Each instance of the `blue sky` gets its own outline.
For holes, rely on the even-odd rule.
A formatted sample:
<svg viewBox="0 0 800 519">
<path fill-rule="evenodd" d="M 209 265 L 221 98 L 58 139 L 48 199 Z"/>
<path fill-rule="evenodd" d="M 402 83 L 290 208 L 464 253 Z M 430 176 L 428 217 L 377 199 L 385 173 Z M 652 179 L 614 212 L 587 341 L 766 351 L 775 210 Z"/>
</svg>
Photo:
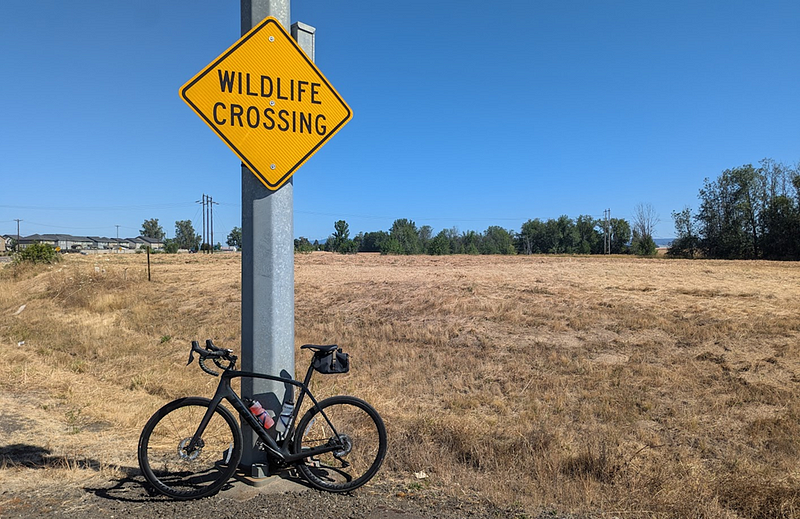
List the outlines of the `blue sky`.
<svg viewBox="0 0 800 519">
<path fill-rule="evenodd" d="M 722 170 L 769 158 L 791 165 L 800 161 L 800 1 L 549 1 L 407 0 L 403 2 L 293 0 L 291 18 L 316 27 L 316 64 L 353 110 L 354 118 L 294 175 L 294 235 L 324 240 L 338 219 L 348 220 L 351 232 L 388 230 L 395 219 L 406 218 L 431 227 L 482 231 L 493 224 L 517 231 L 526 219 L 604 214 L 630 219 L 637 203 L 651 203 L 661 219 L 655 237 L 674 236 L 671 211 L 695 206 L 704 177 L 716 178 Z M 136 236 L 144 219 L 157 218 L 170 237 L 176 220 L 191 219 L 200 231 L 202 193 L 214 197 L 215 240 L 220 242 L 241 219 L 240 161 L 179 97 L 179 88 L 239 38 L 239 1 L 138 0 L 134 2 L 29 0 L 4 0 L 0 5 L 0 104 L 0 233 L 15 233 L 19 217 L 22 234 L 51 233 L 115 236 Z"/>
</svg>

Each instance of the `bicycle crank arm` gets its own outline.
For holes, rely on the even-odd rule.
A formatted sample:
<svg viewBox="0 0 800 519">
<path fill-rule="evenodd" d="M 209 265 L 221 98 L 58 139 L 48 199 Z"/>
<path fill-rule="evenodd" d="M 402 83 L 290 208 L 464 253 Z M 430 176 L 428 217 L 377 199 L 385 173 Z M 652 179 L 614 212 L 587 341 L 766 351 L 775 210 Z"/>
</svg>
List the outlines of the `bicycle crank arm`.
<svg viewBox="0 0 800 519">
<path fill-rule="evenodd" d="M 341 445 L 326 445 L 324 446 L 316 447 L 311 449 L 305 450 L 301 453 L 285 455 L 284 458 L 287 463 L 292 463 L 303 459 L 320 455 L 326 453 L 335 451 L 341 449 Z"/>
</svg>

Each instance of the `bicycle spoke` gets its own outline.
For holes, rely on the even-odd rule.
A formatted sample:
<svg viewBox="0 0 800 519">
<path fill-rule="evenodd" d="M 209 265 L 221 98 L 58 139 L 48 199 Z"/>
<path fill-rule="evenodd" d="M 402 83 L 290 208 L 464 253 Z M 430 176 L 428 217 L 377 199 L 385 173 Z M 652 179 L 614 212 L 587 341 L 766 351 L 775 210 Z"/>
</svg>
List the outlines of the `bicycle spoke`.
<svg viewBox="0 0 800 519">
<path fill-rule="evenodd" d="M 147 480 L 160 491 L 174 498 L 189 498 L 206 496 L 218 491 L 225 483 L 235 469 L 241 456 L 241 436 L 234 418 L 227 410 L 217 409 L 194 449 L 189 452 L 187 448 L 208 408 L 208 402 L 204 399 L 184 399 L 169 404 L 160 410 L 145 427 L 139 447 L 140 466 Z"/>
<path fill-rule="evenodd" d="M 313 486 L 330 491 L 349 491 L 366 483 L 379 468 L 385 454 L 386 446 L 385 428 L 378 414 L 368 404 L 355 398 L 342 396 L 329 399 L 320 403 L 320 407 L 336 429 L 336 434 L 324 418 L 316 415 L 317 411 L 313 409 L 301 420 L 294 445 L 295 452 L 301 452 L 327 445 L 338 445 L 337 449 L 305 459 L 298 468 Z"/>
</svg>

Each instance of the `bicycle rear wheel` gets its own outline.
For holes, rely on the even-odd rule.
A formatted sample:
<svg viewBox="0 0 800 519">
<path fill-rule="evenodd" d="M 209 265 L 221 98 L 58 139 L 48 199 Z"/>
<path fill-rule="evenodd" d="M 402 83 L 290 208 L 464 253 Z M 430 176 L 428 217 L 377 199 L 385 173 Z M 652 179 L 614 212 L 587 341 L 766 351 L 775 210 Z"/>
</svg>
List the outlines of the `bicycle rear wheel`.
<svg viewBox="0 0 800 519">
<path fill-rule="evenodd" d="M 155 413 L 146 424 L 141 434 L 138 447 L 139 465 L 147 481 L 160 492 L 175 499 L 191 499 L 209 496 L 219 491 L 237 468 L 242 455 L 242 434 L 237 422 L 230 410 L 218 405 L 204 432 L 197 447 L 190 452 L 187 447 L 207 411 L 211 401 L 205 398 L 191 397 L 176 400 L 167 404 Z"/>
<path fill-rule="evenodd" d="M 341 448 L 335 451 L 304 459 L 297 464 L 298 470 L 312 486 L 322 490 L 334 492 L 346 492 L 362 486 L 372 478 L 381 466 L 387 450 L 386 430 L 382 419 L 374 408 L 362 400 L 348 396 L 337 396 L 321 401 L 318 406 L 308 410 L 299 423 L 293 443 L 293 454 L 334 442 L 341 442 Z M 323 415 L 318 410 L 322 409 L 338 433 L 338 438 Z"/>
</svg>

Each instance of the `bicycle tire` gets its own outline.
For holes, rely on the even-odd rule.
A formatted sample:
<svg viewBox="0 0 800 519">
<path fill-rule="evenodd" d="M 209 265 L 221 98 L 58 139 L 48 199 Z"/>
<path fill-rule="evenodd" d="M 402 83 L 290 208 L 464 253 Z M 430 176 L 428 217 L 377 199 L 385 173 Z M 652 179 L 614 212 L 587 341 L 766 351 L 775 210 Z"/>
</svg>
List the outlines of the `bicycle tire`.
<svg viewBox="0 0 800 519">
<path fill-rule="evenodd" d="M 347 447 L 340 452 L 331 452 L 312 458 L 306 458 L 297 463 L 297 469 L 311 485 L 321 490 L 332 492 L 348 492 L 365 484 L 377 473 L 384 459 L 387 448 L 387 440 L 385 426 L 380 416 L 372 406 L 360 399 L 349 396 L 335 396 L 319 402 L 319 408 L 313 406 L 304 414 L 297 427 L 291 450 L 296 454 L 313 447 L 324 445 L 333 439 L 333 432 L 324 417 L 319 414 L 320 407 L 332 423 L 340 437 L 344 439 Z"/>
<path fill-rule="evenodd" d="M 206 497 L 217 493 L 226 483 L 236 469 L 242 456 L 242 436 L 240 428 L 232 413 L 222 405 L 218 406 L 203 434 L 201 446 L 193 452 L 187 452 L 184 447 L 192 438 L 211 403 L 209 399 L 197 397 L 189 397 L 170 402 L 157 411 L 149 420 L 142 431 L 138 446 L 139 466 L 146 480 L 158 491 L 172 498 L 182 500 Z"/>
</svg>

